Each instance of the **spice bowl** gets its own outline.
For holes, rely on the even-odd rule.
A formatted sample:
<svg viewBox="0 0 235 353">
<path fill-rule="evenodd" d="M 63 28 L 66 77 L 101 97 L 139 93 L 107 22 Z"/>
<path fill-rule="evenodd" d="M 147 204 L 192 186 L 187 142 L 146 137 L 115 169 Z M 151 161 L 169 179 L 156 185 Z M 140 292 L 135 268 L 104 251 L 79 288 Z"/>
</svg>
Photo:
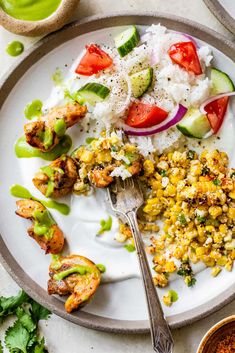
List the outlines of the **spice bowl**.
<svg viewBox="0 0 235 353">
<path fill-rule="evenodd" d="M 235 315 L 232 315 L 222 320 L 213 326 L 205 335 L 200 343 L 198 348 L 197 353 L 217 353 L 230 352 L 234 352 L 234 348 L 235 342 L 233 344 L 233 349 L 229 350 L 223 350 L 223 347 L 227 345 L 228 338 L 235 334 Z M 228 349 L 228 347 L 224 347 L 227 349 Z"/>
<path fill-rule="evenodd" d="M 57 30 L 60 28 L 67 22 L 74 12 L 78 4 L 79 0 L 46 0 L 46 6 L 44 5 L 45 0 L 41 0 L 41 7 L 35 10 L 34 5 L 30 8 L 26 8 L 24 2 L 22 2 L 22 8 L 18 0 L 14 0 L 13 2 L 9 2 L 9 0 L 2 0 L 0 7 L 0 25 L 1 25 L 8 30 L 13 33 L 22 35 L 27 36 L 38 36 L 45 35 L 49 33 Z M 40 10 L 46 15 L 40 17 Z M 5 1 L 6 5 L 5 10 L 3 5 Z"/>
</svg>

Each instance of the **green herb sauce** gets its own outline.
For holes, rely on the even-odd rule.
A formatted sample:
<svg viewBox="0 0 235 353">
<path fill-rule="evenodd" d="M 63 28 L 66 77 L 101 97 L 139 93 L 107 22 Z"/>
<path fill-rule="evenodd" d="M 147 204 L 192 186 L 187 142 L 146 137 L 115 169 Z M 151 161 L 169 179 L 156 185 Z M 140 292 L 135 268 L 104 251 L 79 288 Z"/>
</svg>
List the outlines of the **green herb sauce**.
<svg viewBox="0 0 235 353">
<path fill-rule="evenodd" d="M 60 119 L 56 121 L 54 126 L 54 130 L 57 136 L 60 137 L 64 136 L 66 131 L 66 124 L 64 120 L 65 119 Z"/>
<path fill-rule="evenodd" d="M 42 212 L 36 209 L 33 215 L 35 220 L 34 227 L 34 233 L 40 236 L 45 236 L 45 238 L 49 240 L 50 239 L 53 237 L 53 229 L 51 229 L 52 225 L 56 224 L 50 213 L 49 214 L 48 210 L 45 210 Z"/>
<path fill-rule="evenodd" d="M 101 273 L 107 272 L 106 271 L 106 267 L 102 264 L 96 264 L 96 266 L 99 270 Z"/>
<path fill-rule="evenodd" d="M 18 41 L 13 41 L 7 45 L 6 50 L 6 51 L 9 55 L 14 57 L 19 55 L 23 53 L 24 49 L 24 47 L 23 43 L 22 43 Z M 1 4 L 1 0 L 0 0 L 0 4 Z"/>
<path fill-rule="evenodd" d="M 41 200 L 36 198 L 24 187 L 20 185 L 16 184 L 15 184 L 10 188 L 10 192 L 12 196 L 19 198 L 27 199 L 31 199 L 39 202 L 44 205 L 44 206 L 49 208 L 56 209 L 56 210 L 64 215 L 68 215 L 70 211 L 70 207 L 66 204 L 57 202 L 52 200 L 44 201 L 46 200 Z"/>
<path fill-rule="evenodd" d="M 106 220 L 102 219 L 100 222 L 100 225 L 101 227 L 97 234 L 97 235 L 101 235 L 102 234 L 106 231 L 110 231 L 112 227 L 112 218 L 110 215 L 109 218 Z"/>
<path fill-rule="evenodd" d="M 25 117 L 29 120 L 40 117 L 42 114 L 42 108 L 43 104 L 42 101 L 38 100 L 33 100 L 31 103 L 27 104 L 24 111 Z"/>
<path fill-rule="evenodd" d="M 62 85 L 63 81 L 63 78 L 62 73 L 60 69 L 60 68 L 57 67 L 56 70 L 52 76 L 52 81 L 53 81 L 55 86 L 59 86 Z"/>
<path fill-rule="evenodd" d="M 0 5 L 3 10 L 9 15 L 15 18 L 20 20 L 33 21 L 37 21 L 42 20 L 50 16 L 56 11 L 60 4 L 62 0 L 0 0 Z"/>
<path fill-rule="evenodd" d="M 30 146 L 26 141 L 24 136 L 20 137 L 17 141 L 15 145 L 15 153 L 18 158 L 30 158 L 37 157 L 50 161 L 54 160 L 59 157 L 63 154 L 66 154 L 70 149 L 72 145 L 72 141 L 70 137 L 66 135 L 61 138 L 61 139 L 58 145 L 55 146 L 51 151 L 47 152 L 42 152 L 39 150 Z"/>
<path fill-rule="evenodd" d="M 54 279 L 59 281 L 63 279 L 71 274 L 78 273 L 81 275 L 85 275 L 86 273 L 90 273 L 94 270 L 91 267 L 79 265 L 77 265 L 73 267 L 63 271 L 54 275 Z"/>
<path fill-rule="evenodd" d="M 52 254 L 51 257 L 52 257 L 52 261 L 50 267 L 55 270 L 59 270 L 61 268 L 62 264 L 61 260 L 60 262 L 61 256 L 61 254 Z"/>
</svg>

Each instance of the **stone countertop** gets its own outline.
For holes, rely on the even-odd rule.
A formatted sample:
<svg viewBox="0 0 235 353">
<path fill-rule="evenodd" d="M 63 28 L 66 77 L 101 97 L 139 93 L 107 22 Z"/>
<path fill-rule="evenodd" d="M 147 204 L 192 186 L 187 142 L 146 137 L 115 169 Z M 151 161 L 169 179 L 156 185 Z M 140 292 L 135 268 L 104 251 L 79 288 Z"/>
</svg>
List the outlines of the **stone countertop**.
<svg viewBox="0 0 235 353">
<path fill-rule="evenodd" d="M 150 335 L 133 335 L 111 334 L 94 331 L 81 327 L 77 326 L 54 315 L 48 321 L 41 324 L 42 333 L 45 335 L 48 348 L 50 353 L 102 353 L 105 351 L 115 353 L 121 353 L 125 352 L 130 353 L 148 353 L 152 352 Z M 80 19 L 87 16 L 98 14 L 104 14 L 115 11 L 139 11 L 146 10 L 155 12 L 159 11 L 173 14 L 197 21 L 223 34 L 230 39 L 235 39 L 216 19 L 209 11 L 202 0 L 150 0 L 146 1 L 142 0 L 121 0 L 117 1 L 107 0 L 81 0 L 73 19 Z M 200 321 L 186 327 L 179 329 L 173 330 L 173 334 L 175 342 L 174 353 L 195 353 L 198 345 L 202 337 L 211 326 L 223 318 L 235 312 L 235 301 L 234 301 L 216 313 Z M 3 75 L 10 66 L 14 63 L 15 59 L 9 56 L 5 53 L 5 48 L 8 42 L 19 39 L 24 43 L 26 48 L 31 46 L 39 38 L 27 38 L 15 35 L 8 32 L 0 27 L 0 75 Z M 11 295 L 17 292 L 18 288 L 14 281 L 11 279 L 4 269 L 0 265 L 0 295 Z M 0 338 L 1 340 L 6 327 L 3 325 L 0 330 Z M 9 325 L 9 321 L 5 324 Z"/>
</svg>

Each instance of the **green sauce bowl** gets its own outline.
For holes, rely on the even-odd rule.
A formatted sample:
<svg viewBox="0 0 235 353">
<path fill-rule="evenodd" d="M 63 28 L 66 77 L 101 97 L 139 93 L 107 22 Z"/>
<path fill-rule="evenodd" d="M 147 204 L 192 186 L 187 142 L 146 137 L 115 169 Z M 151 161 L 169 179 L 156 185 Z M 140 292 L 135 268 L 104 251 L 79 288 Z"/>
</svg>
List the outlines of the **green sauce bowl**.
<svg viewBox="0 0 235 353">
<path fill-rule="evenodd" d="M 70 18 L 74 13 L 79 2 L 79 0 L 61 0 L 61 2 L 57 1 L 59 5 L 55 7 L 55 11 L 51 13 L 48 17 L 37 20 L 33 20 L 33 13 L 32 16 L 32 20 L 30 20 L 30 12 L 27 12 L 27 20 L 16 16 L 10 15 L 11 11 L 4 11 L 4 2 L 8 7 L 7 0 L 0 0 L 0 25 L 1 25 L 8 30 L 13 33 L 22 35 L 27 36 L 38 36 L 45 35 L 51 32 L 53 32 L 63 27 Z M 31 2 L 31 6 L 32 10 L 35 6 L 38 6 L 37 0 L 33 1 L 33 0 Z M 16 12 L 20 14 L 19 7 Z M 22 6 L 24 6 L 25 1 L 22 1 Z M 49 5 L 50 1 L 51 0 L 47 0 Z M 35 12 L 37 14 L 37 7 Z M 23 15 L 23 9 L 22 12 Z M 24 18 L 24 16 L 21 17 Z"/>
</svg>

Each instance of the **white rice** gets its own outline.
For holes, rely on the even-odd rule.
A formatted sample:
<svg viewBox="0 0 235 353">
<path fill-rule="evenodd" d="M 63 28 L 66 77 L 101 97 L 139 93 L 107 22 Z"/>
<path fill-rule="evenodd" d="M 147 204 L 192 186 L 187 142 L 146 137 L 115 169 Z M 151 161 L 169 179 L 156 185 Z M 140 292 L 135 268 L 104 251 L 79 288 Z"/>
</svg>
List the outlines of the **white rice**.
<svg viewBox="0 0 235 353">
<path fill-rule="evenodd" d="M 44 108 L 47 108 L 64 103 L 64 89 L 68 88 L 71 92 L 75 92 L 87 82 L 98 82 L 110 88 L 110 93 L 105 101 L 97 103 L 94 107 L 88 106 L 89 110 L 87 117 L 84 121 L 85 126 L 91 118 L 98 122 L 97 131 L 104 129 L 109 130 L 111 126 L 119 124 L 124 118 L 130 104 L 134 99 L 132 95 L 129 75 L 151 66 L 153 67 L 153 83 L 151 88 L 143 96 L 140 101 L 156 105 L 169 112 L 170 112 L 180 103 L 187 107 L 197 107 L 210 96 L 211 81 L 204 73 L 201 75 L 195 75 L 186 71 L 178 65 L 173 63 L 167 53 L 171 45 L 177 42 L 188 41 L 189 39 L 180 33 L 169 31 L 164 27 L 159 24 L 150 26 L 142 37 L 142 43 L 122 59 L 117 52 L 116 48 L 102 48 L 112 56 L 114 63 L 111 69 L 108 69 L 90 77 L 86 77 L 78 76 L 74 71 L 81 57 L 81 55 L 73 65 L 62 87 L 56 87 L 52 94 L 52 97 L 44 104 Z M 183 135 L 175 128 L 157 134 L 153 137 L 131 137 L 130 141 L 136 145 L 141 153 L 145 156 L 149 155 L 155 150 L 160 153 L 168 149 L 173 147 L 177 148 L 184 139 Z M 209 46 L 201 46 L 197 51 L 203 72 L 209 66 L 213 57 Z M 120 174 L 126 175 L 127 170 L 119 170 Z M 114 170 L 113 175 L 119 172 Z M 154 58 L 154 66 L 152 62 Z"/>
</svg>

